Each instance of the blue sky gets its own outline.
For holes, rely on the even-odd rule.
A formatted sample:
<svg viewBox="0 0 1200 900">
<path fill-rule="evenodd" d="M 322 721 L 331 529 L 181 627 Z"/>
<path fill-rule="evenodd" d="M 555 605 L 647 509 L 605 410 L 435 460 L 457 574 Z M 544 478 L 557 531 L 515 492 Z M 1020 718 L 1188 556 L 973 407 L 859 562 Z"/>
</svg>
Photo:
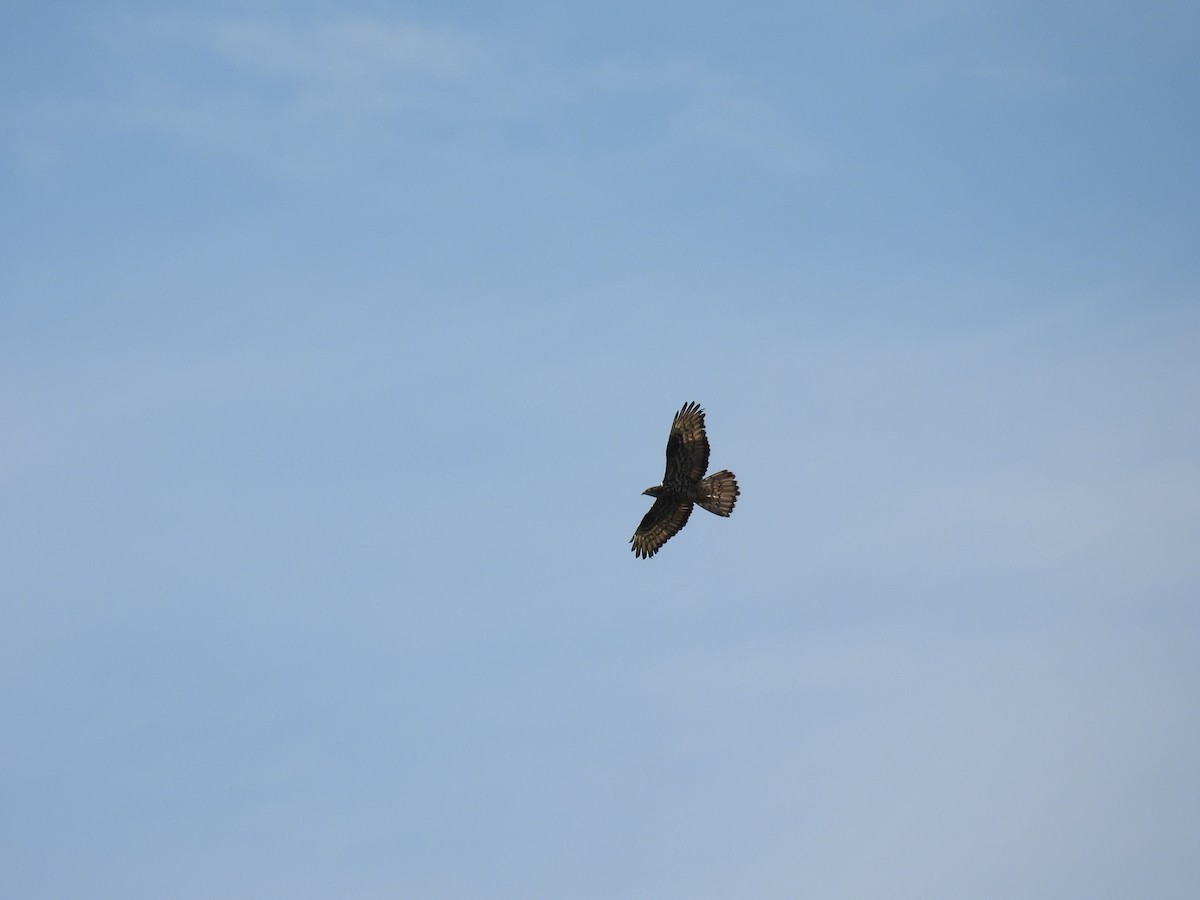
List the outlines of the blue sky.
<svg viewBox="0 0 1200 900">
<path fill-rule="evenodd" d="M 1189 897 L 1200 891 L 1200 169 L 1200 14 L 1188 3 L 863 2 L 828 4 L 134 3 L 10 3 L 0 14 L 0 722 L 0 893 L 8 897 L 823 898 Z M 728 521 L 701 513 L 653 560 L 634 560 L 627 540 L 648 506 L 672 413 L 690 399 L 707 407 L 714 465 L 737 472 L 743 495 Z"/>
</svg>

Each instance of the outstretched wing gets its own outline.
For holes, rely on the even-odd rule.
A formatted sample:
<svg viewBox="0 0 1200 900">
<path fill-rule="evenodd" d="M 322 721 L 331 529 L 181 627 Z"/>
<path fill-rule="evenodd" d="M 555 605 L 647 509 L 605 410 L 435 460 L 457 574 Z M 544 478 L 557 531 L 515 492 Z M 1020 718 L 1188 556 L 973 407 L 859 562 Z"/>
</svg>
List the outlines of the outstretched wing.
<svg viewBox="0 0 1200 900">
<path fill-rule="evenodd" d="M 705 413 L 696 402 L 688 402 L 674 416 L 666 451 L 666 468 L 663 484 L 677 484 L 684 481 L 695 482 L 703 478 L 708 466 L 710 449 L 704 423 Z"/>
<path fill-rule="evenodd" d="M 647 558 L 652 556 L 673 536 L 685 525 L 693 509 L 693 503 L 676 496 L 661 496 L 656 500 L 639 525 L 631 539 L 632 548 L 636 557 Z"/>
</svg>

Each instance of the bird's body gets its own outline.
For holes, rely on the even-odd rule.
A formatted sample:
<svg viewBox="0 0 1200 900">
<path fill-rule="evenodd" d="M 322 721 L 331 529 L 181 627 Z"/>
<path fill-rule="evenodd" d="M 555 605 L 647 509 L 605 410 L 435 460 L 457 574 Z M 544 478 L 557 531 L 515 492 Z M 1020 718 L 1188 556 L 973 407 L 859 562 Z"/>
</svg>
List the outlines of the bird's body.
<svg viewBox="0 0 1200 900">
<path fill-rule="evenodd" d="M 684 405 L 674 417 L 666 450 L 666 470 L 661 484 L 647 489 L 643 493 L 657 499 L 640 523 L 631 541 L 633 551 L 637 557 L 647 558 L 652 556 L 685 525 L 695 504 L 719 516 L 729 517 L 740 493 L 734 474 L 724 469 L 705 478 L 710 450 L 704 423 L 705 414 L 698 404 L 692 402 Z"/>
</svg>

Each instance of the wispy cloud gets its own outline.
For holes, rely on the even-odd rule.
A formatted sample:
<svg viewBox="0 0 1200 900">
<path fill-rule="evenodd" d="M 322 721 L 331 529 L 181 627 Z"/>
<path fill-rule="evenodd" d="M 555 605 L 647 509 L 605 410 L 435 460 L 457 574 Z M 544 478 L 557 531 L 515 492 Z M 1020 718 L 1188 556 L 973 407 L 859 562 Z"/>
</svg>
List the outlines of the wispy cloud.
<svg viewBox="0 0 1200 900">
<path fill-rule="evenodd" d="M 483 36 L 447 26 L 428 26 L 395 19 L 348 17 L 300 19 L 163 16 L 149 21 L 125 17 L 84 28 L 76 68 L 65 70 L 53 84 L 31 80 L 0 109 L 0 122 L 16 162 L 28 173 L 42 173 L 95 153 L 107 134 L 139 132 L 164 136 L 200 153 L 215 152 L 258 161 L 285 175 L 338 170 L 373 152 L 388 152 L 398 139 L 419 144 L 422 117 L 436 121 L 479 109 L 490 80 L 489 43 Z"/>
<path fill-rule="evenodd" d="M 179 40 L 190 39 L 242 67 L 284 77 L 330 84 L 357 85 L 399 78 L 458 78 L 468 75 L 480 61 L 482 49 L 477 38 L 448 29 L 356 17 L 332 21 L 301 23 L 261 19 L 225 19 L 182 29 L 178 22 L 164 31 Z"/>
<path fill-rule="evenodd" d="M 663 98 L 668 117 L 691 139 L 732 150 L 761 164 L 787 169 L 807 167 L 816 157 L 815 145 L 804 136 L 794 120 L 764 97 L 707 66 L 691 61 L 654 62 L 610 61 L 597 68 L 598 81 L 606 90 L 657 95 Z"/>
<path fill-rule="evenodd" d="M 434 28 L 402 22 L 354 18 L 302 22 L 257 19 L 174 20 L 159 22 L 150 31 L 159 51 L 180 53 L 189 65 L 157 60 L 136 73 L 131 91 L 116 103 L 115 114 L 134 124 L 272 161 L 293 173 L 326 169 L 380 141 L 381 131 L 417 110 L 437 109 L 478 75 L 487 55 L 480 38 L 447 28 Z"/>
<path fill-rule="evenodd" d="M 251 159 L 288 177 L 361 169 L 372 158 L 395 160 L 401 153 L 417 153 L 431 159 L 470 156 L 486 168 L 517 143 L 523 160 L 539 159 L 538 171 L 548 178 L 556 167 L 573 173 L 603 152 L 606 170 L 615 159 L 582 137 L 603 127 L 623 137 L 617 163 L 693 154 L 700 149 L 744 159 L 749 166 L 785 172 L 808 167 L 816 154 L 792 116 L 758 91 L 700 60 L 665 60 L 646 55 L 608 62 L 602 56 L 565 61 L 531 50 L 528 36 L 360 16 L 312 18 L 187 16 L 107 23 L 94 47 L 103 54 L 104 82 L 42 98 L 36 114 L 32 103 L 26 116 L 59 133 L 70 128 L 132 130 L 164 135 L 192 149 Z M 27 165 L 61 158 L 53 140 L 31 142 Z M 14 128 L 14 133 L 37 136 L 36 128 Z"/>
</svg>

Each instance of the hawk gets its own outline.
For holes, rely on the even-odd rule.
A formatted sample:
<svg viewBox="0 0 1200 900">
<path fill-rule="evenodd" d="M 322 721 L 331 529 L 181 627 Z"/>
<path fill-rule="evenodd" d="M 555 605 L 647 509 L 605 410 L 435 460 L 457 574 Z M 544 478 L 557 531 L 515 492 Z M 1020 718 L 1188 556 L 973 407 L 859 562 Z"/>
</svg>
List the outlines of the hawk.
<svg viewBox="0 0 1200 900">
<path fill-rule="evenodd" d="M 684 527 L 696 503 L 712 513 L 725 517 L 730 515 L 740 492 L 734 474 L 724 469 L 705 478 L 710 450 L 705 430 L 705 413 L 698 404 L 689 401 L 674 416 L 666 449 L 666 468 L 662 483 L 642 492 L 657 499 L 642 520 L 631 539 L 632 549 L 637 558 L 650 558 L 673 536 Z"/>
</svg>

